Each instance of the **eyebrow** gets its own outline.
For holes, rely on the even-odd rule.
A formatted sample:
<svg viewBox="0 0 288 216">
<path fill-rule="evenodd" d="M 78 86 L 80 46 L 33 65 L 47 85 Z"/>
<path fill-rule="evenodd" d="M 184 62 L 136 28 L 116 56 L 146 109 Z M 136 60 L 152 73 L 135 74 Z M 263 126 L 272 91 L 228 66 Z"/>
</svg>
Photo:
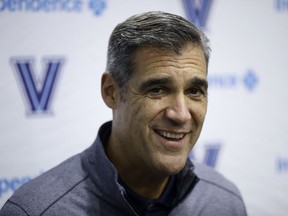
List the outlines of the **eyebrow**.
<svg viewBox="0 0 288 216">
<path fill-rule="evenodd" d="M 172 83 L 172 78 L 170 77 L 162 77 L 160 78 L 155 78 L 149 79 L 143 82 L 140 86 L 140 90 L 143 91 L 151 87 L 159 85 L 166 85 Z M 190 86 L 195 86 L 203 87 L 206 91 L 208 88 L 208 83 L 206 79 L 203 79 L 198 77 L 194 77 L 188 82 Z"/>
<path fill-rule="evenodd" d="M 142 90 L 142 91 L 153 86 L 162 85 L 166 85 L 170 83 L 172 83 L 172 78 L 168 77 L 162 77 L 160 78 L 155 78 L 149 79 L 143 82 L 140 86 L 140 90 Z"/>
</svg>

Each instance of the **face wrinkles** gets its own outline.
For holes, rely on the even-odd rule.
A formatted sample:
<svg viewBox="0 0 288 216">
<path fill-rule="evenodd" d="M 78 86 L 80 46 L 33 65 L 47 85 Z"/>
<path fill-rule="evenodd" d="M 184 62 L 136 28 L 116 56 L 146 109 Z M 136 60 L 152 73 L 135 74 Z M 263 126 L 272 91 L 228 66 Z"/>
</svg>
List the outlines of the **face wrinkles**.
<svg viewBox="0 0 288 216">
<path fill-rule="evenodd" d="M 199 71 L 202 73 L 204 72 L 200 70 L 206 69 L 206 64 L 203 64 L 200 57 L 191 57 L 181 58 L 177 56 L 170 56 L 166 57 L 159 56 L 161 57 L 149 57 L 145 60 L 150 63 L 148 64 L 150 65 L 146 65 L 146 71 L 151 71 L 149 72 L 152 73 L 157 73 L 163 71 L 163 67 L 165 70 L 165 68 L 170 67 L 175 69 L 176 70 L 184 70 L 187 68 L 196 72 Z M 137 71 L 137 68 L 142 68 L 140 64 L 139 66 L 135 67 Z"/>
<path fill-rule="evenodd" d="M 196 70 L 200 70 L 204 69 L 206 72 L 206 62 L 202 50 L 199 46 L 191 45 L 183 49 L 180 53 L 181 54 L 175 54 L 171 52 L 167 52 L 156 48 L 143 48 L 139 50 L 136 54 L 136 58 L 143 50 L 145 53 L 145 62 L 143 61 L 137 62 L 138 68 L 142 68 L 142 64 L 145 64 L 146 69 L 151 71 L 152 72 L 157 70 L 157 67 L 163 67 L 161 66 L 167 67 L 169 66 L 174 67 L 180 69 L 185 69 L 185 67 L 189 67 L 191 64 Z M 195 52 L 191 55 L 183 56 L 183 52 L 191 52 L 189 51 L 194 50 L 196 49 L 200 51 L 199 53 Z M 165 53 L 165 55 L 162 54 Z"/>
<path fill-rule="evenodd" d="M 141 165 L 141 170 L 146 168 L 150 173 L 152 168 L 157 174 L 157 172 L 167 175 L 177 172 L 183 167 L 190 151 L 199 137 L 205 117 L 207 104 L 207 89 L 206 66 L 204 55 L 201 49 L 194 46 L 190 46 L 177 55 L 160 50 L 156 50 L 151 48 L 143 48 L 138 51 L 135 57 L 136 67 L 135 72 L 131 78 L 127 83 L 127 91 L 124 92 L 126 100 L 125 104 L 120 102 L 118 110 L 114 110 L 115 119 L 121 120 L 116 124 L 122 126 L 118 129 L 124 137 L 119 137 L 114 140 L 121 140 L 129 150 L 123 158 L 132 163 Z"/>
</svg>

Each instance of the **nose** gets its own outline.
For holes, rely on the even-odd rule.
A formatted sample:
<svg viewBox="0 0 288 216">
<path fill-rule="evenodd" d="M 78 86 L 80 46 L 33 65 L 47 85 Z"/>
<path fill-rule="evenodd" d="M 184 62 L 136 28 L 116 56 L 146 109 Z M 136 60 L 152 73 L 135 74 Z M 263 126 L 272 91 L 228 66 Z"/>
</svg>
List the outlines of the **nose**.
<svg viewBox="0 0 288 216">
<path fill-rule="evenodd" d="M 189 107 L 189 101 L 184 97 L 186 96 L 181 94 L 171 98 L 168 103 L 167 107 L 165 111 L 165 117 L 175 124 L 182 124 L 186 122 L 192 118 L 191 113 L 191 111 Z"/>
</svg>

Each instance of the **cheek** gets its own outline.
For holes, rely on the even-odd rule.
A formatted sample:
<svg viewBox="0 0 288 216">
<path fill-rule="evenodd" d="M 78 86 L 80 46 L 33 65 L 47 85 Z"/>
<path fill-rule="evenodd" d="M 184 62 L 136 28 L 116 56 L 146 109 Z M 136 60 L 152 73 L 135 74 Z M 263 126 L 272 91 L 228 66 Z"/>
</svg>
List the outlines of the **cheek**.
<svg viewBox="0 0 288 216">
<path fill-rule="evenodd" d="M 146 98 L 142 100 L 140 104 L 139 102 L 136 107 L 135 105 L 135 115 L 136 115 L 143 119 L 143 121 L 148 121 L 160 112 L 161 108 L 161 102 L 158 100 L 152 100 L 148 98 Z"/>
<path fill-rule="evenodd" d="M 194 107 L 193 112 L 194 112 L 194 116 L 200 124 L 202 121 L 202 124 L 204 120 L 206 115 L 207 109 L 207 103 L 202 103 L 204 104 L 199 104 L 192 106 Z"/>
<path fill-rule="evenodd" d="M 204 107 L 200 109 L 199 112 L 199 119 L 204 120 L 206 115 L 207 110 L 206 107 Z"/>
<path fill-rule="evenodd" d="M 138 124 L 138 125 L 143 123 L 148 120 L 147 119 L 149 115 L 149 110 L 152 108 L 146 102 L 142 100 L 137 100 L 132 103 L 127 105 L 125 110 L 124 111 L 128 116 L 129 114 L 129 121 L 133 124 Z"/>
</svg>

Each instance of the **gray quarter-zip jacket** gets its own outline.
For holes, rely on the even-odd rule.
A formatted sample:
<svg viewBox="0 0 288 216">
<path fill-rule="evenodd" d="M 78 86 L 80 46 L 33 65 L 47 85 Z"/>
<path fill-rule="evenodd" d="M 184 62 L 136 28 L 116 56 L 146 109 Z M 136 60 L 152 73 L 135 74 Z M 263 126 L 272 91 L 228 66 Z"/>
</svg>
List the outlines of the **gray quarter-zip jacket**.
<svg viewBox="0 0 288 216">
<path fill-rule="evenodd" d="M 106 156 L 103 144 L 110 133 L 111 129 L 111 122 L 103 124 L 93 145 L 83 152 L 72 157 L 59 165 L 27 183 L 18 189 L 6 203 L 0 211 L 0 216 L 108 216 L 137 216 L 138 214 L 126 199 L 124 188 L 117 182 L 118 176 L 115 168 Z M 193 163 L 188 159 L 186 164 L 183 170 L 177 174 L 176 180 L 177 188 L 177 194 L 172 204 L 169 216 L 245 216 L 247 215 L 245 206 L 239 191 L 234 184 L 229 181 L 216 171 L 204 165 Z"/>
</svg>

